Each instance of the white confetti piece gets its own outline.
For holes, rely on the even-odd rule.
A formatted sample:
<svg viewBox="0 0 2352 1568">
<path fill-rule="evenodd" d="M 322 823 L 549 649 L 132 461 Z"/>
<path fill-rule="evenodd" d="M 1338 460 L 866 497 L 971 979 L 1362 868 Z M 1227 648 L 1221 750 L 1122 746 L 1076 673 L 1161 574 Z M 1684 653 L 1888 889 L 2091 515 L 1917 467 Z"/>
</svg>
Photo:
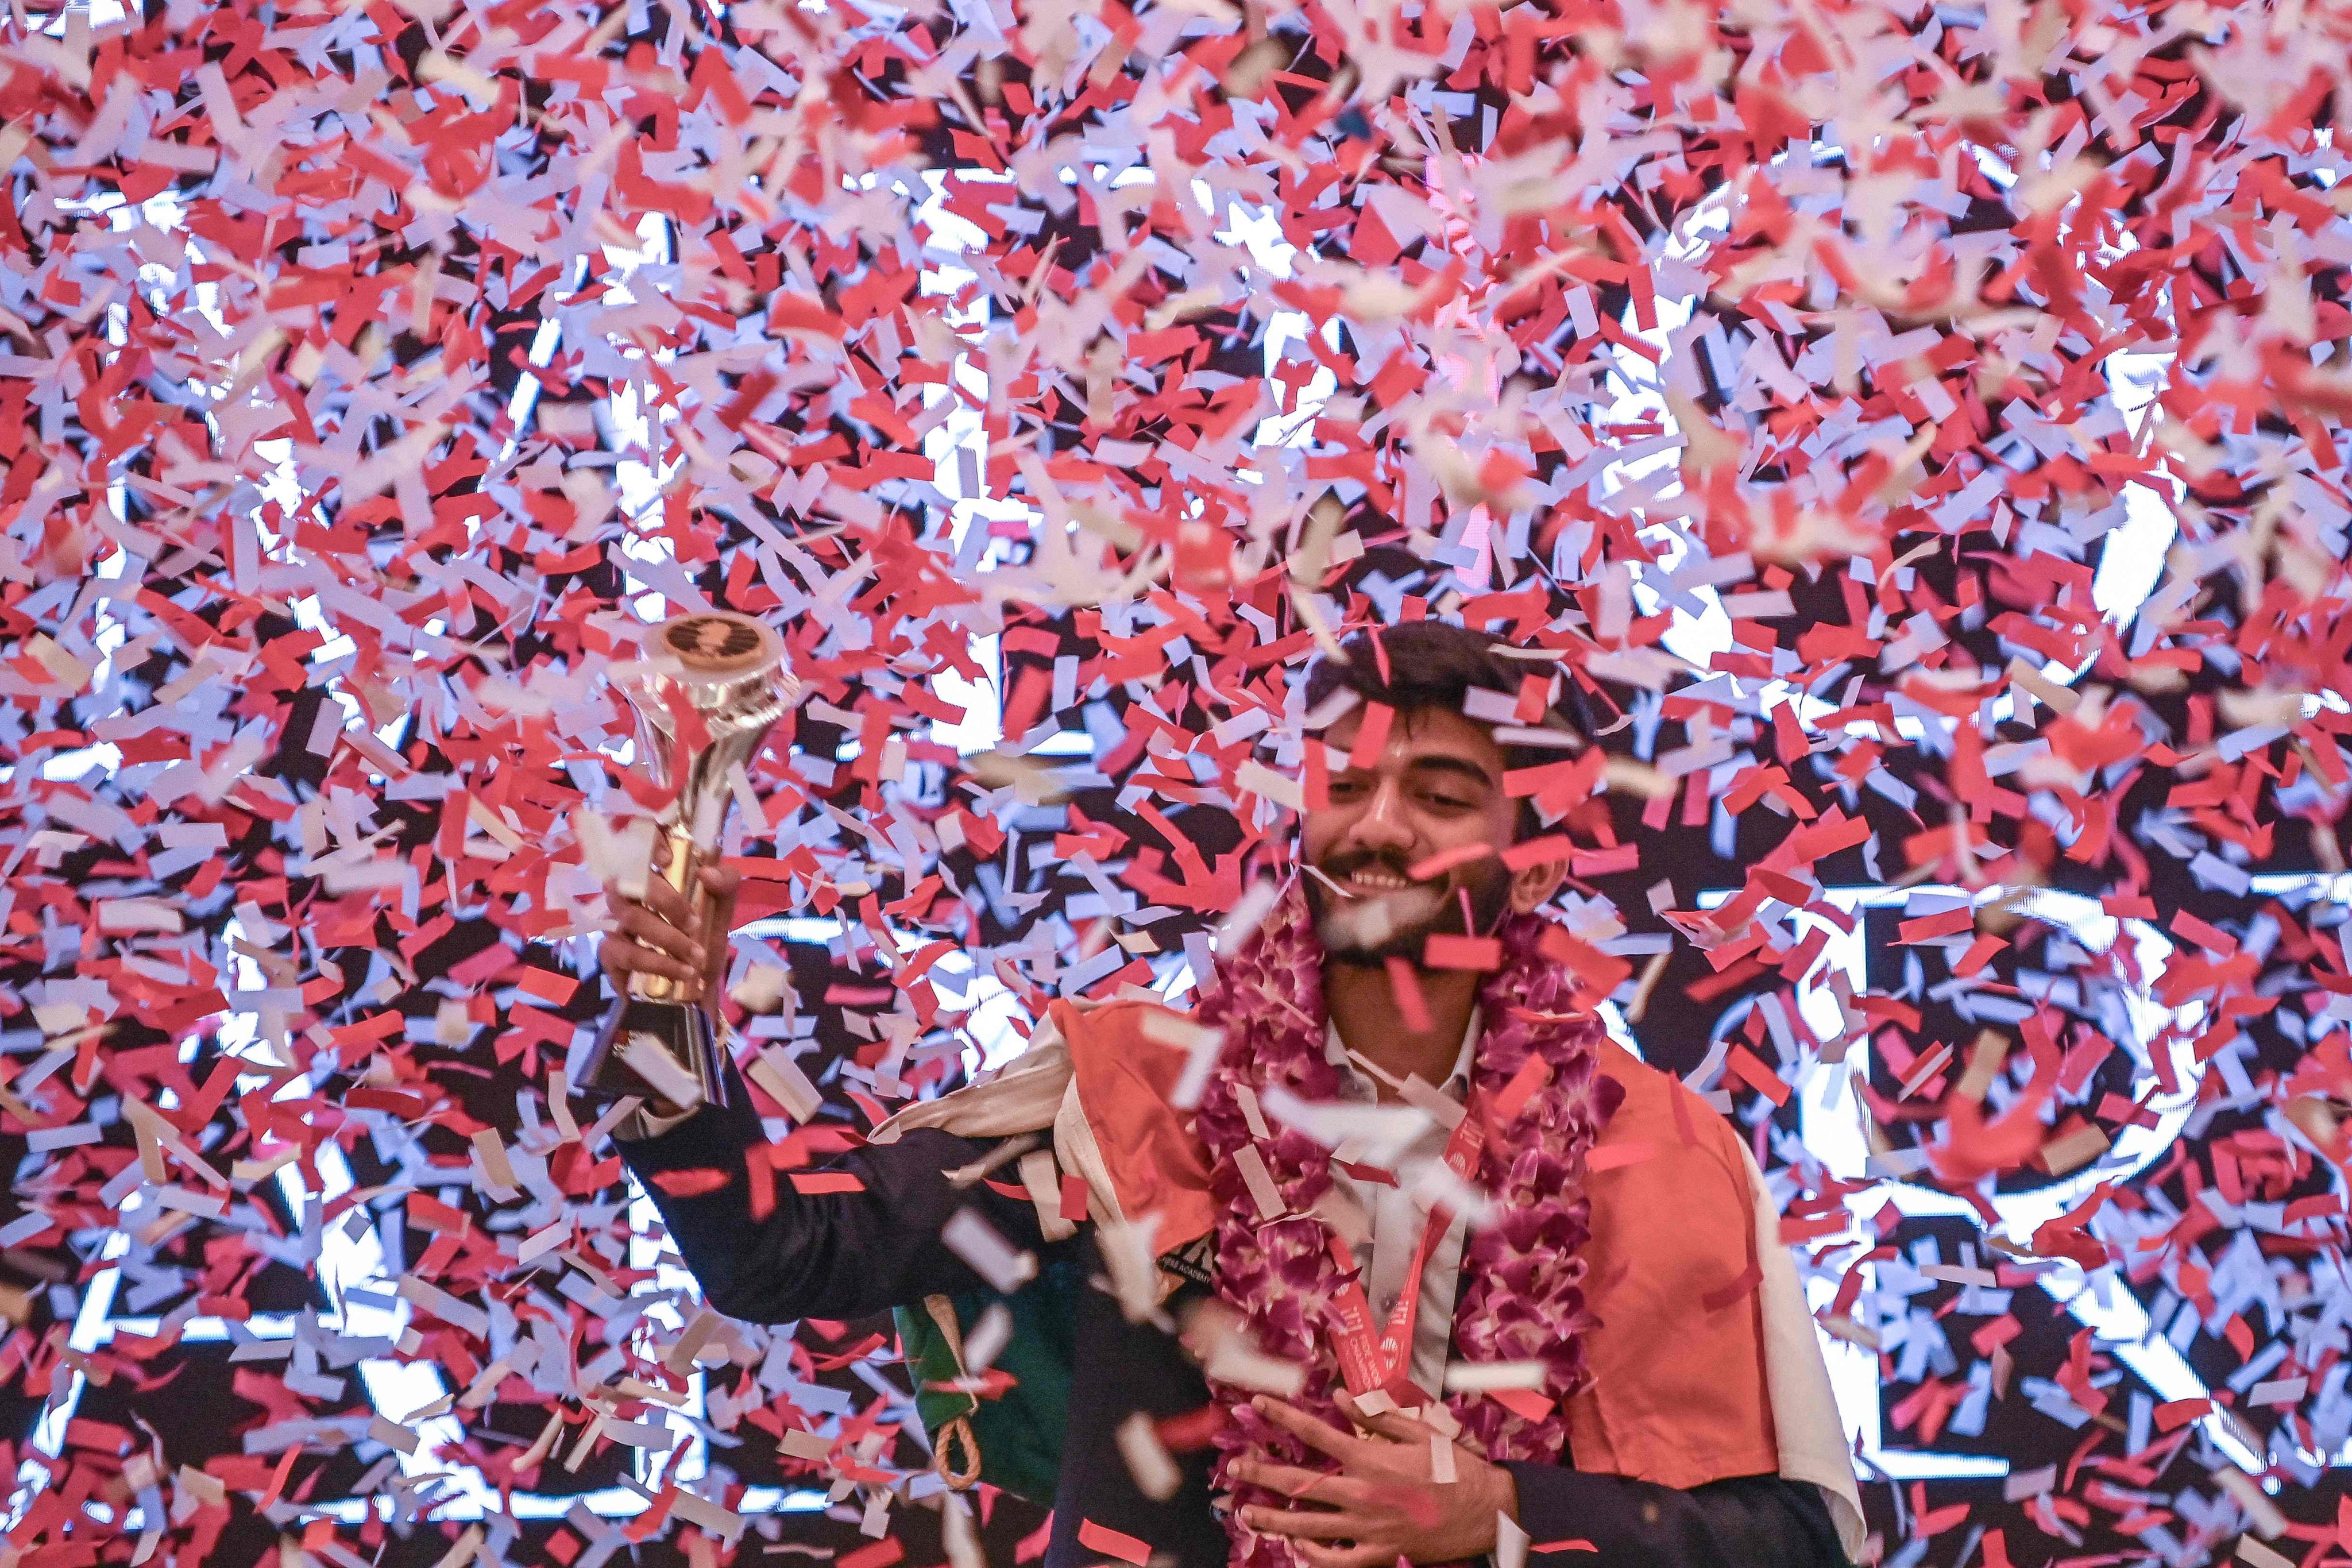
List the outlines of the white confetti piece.
<svg viewBox="0 0 2352 1568">
<path fill-rule="evenodd" d="M 998 1292 L 1010 1294 L 1036 1275 L 1036 1259 L 1033 1254 L 1013 1247 L 974 1210 L 960 1209 L 942 1227 L 940 1239 Z"/>
<path fill-rule="evenodd" d="M 1139 1411 L 1129 1415 L 1121 1424 L 1116 1436 L 1119 1453 L 1139 1491 L 1153 1501 L 1165 1501 L 1174 1496 L 1181 1484 L 1181 1471 L 1160 1438 L 1150 1416 Z"/>
<path fill-rule="evenodd" d="M 824 1103 L 821 1092 L 798 1065 L 776 1047 L 763 1047 L 749 1066 L 748 1077 L 787 1110 L 795 1121 L 805 1122 L 812 1119 Z"/>
<path fill-rule="evenodd" d="M 1255 1146 L 1243 1145 L 1234 1151 L 1233 1157 L 1235 1167 L 1240 1171 L 1260 1219 L 1268 1222 L 1280 1218 L 1289 1211 Z"/>
</svg>

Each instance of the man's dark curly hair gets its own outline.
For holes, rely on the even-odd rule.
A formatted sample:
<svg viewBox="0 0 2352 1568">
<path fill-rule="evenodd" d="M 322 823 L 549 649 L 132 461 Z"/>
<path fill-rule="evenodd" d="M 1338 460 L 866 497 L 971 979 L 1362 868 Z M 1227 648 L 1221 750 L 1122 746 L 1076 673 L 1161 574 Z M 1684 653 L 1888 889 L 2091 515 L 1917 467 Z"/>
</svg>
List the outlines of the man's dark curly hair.
<svg viewBox="0 0 2352 1568">
<path fill-rule="evenodd" d="M 1324 655 L 1308 671 L 1305 697 L 1310 714 L 1342 689 L 1397 710 L 1401 721 L 1423 711 L 1444 710 L 1491 728 L 1495 725 L 1465 714 L 1465 703 L 1472 689 L 1489 690 L 1517 699 L 1526 676 L 1561 674 L 1560 699 L 1528 727 L 1557 730 L 1579 739 L 1573 748 L 1505 742 L 1506 766 L 1518 770 L 1566 760 L 1594 742 L 1591 704 L 1573 677 L 1554 661 L 1515 658 L 1496 650 L 1510 646 L 1485 633 L 1443 622 L 1417 621 L 1354 633 L 1341 642 L 1339 658 Z M 1522 804 L 1517 833 L 1522 840 L 1541 830 L 1541 819 L 1531 799 Z M 1380 655 L 1385 655 L 1389 677 L 1382 679 Z"/>
</svg>

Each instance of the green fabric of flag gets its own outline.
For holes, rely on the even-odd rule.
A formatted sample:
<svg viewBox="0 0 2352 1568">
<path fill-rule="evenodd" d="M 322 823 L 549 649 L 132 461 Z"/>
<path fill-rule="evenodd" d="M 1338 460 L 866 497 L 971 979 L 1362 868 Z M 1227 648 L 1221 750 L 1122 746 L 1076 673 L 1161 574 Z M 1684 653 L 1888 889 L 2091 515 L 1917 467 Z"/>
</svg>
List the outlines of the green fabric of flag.
<svg viewBox="0 0 2352 1568">
<path fill-rule="evenodd" d="M 979 1453 L 981 1480 L 1045 1507 L 1051 1507 L 1057 1486 L 1071 1387 L 1077 1291 L 1085 1288 L 1082 1266 L 1074 1260 L 1046 1265 L 1038 1278 L 1008 1297 L 987 1289 L 929 1299 L 925 1304 L 896 1310 L 902 1350 L 916 1383 L 918 1412 L 936 1450 L 950 1423 L 964 1418 Z M 992 1364 L 1015 1381 L 995 1399 L 932 1385 L 950 1384 L 965 1376 L 960 1347 L 989 1307 L 1002 1301 L 1013 1318 L 1012 1336 Z M 929 1310 L 929 1303 L 942 1303 L 957 1325 L 952 1338 Z M 949 1468 L 960 1468 L 969 1461 L 958 1447 L 950 1447 Z"/>
</svg>

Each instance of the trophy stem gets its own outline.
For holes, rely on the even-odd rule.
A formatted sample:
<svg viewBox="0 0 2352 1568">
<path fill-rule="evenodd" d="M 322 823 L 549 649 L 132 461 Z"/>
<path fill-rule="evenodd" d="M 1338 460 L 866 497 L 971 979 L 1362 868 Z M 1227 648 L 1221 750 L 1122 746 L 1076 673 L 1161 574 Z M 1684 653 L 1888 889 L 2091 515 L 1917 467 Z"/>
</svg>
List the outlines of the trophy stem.
<svg viewBox="0 0 2352 1568">
<path fill-rule="evenodd" d="M 730 803 L 772 725 L 799 700 L 801 691 L 778 634 L 755 618 L 708 609 L 672 618 L 658 629 L 648 663 L 617 682 L 636 713 L 640 750 L 657 783 L 675 788 L 675 804 L 660 831 L 667 846 L 667 863 L 656 872 L 680 898 L 684 929 L 711 949 L 723 950 L 733 901 L 719 910 L 699 873 L 714 858 Z M 632 1095 L 681 1109 L 727 1102 L 725 1026 L 710 1006 L 709 973 L 679 978 L 633 971 L 572 1080 L 584 1096 L 611 1098 Z M 681 733 L 684 714 L 698 721 Z"/>
<path fill-rule="evenodd" d="M 658 1103 L 687 1109 L 704 1103 L 724 1105 L 729 1098 L 723 1072 L 724 1035 L 705 1005 L 706 975 L 688 983 L 638 970 L 631 973 L 620 1002 L 607 1016 L 593 1045 L 580 1083 L 581 1093 L 604 1099 L 631 1093 Z M 667 826 L 667 864 L 649 875 L 658 876 L 683 898 L 688 912 L 688 929 L 709 945 L 713 900 L 698 874 L 707 857 L 683 823 Z"/>
<path fill-rule="evenodd" d="M 690 930 L 708 945 L 711 935 L 708 931 L 710 899 L 698 873 L 705 860 L 690 832 L 681 824 L 674 824 L 664 829 L 668 847 L 667 864 L 656 873 L 680 895 L 688 909 Z M 697 998 L 701 985 L 688 986 L 668 976 L 638 972 L 630 975 L 629 994 L 638 999 L 659 1002 L 676 1002 Z"/>
</svg>

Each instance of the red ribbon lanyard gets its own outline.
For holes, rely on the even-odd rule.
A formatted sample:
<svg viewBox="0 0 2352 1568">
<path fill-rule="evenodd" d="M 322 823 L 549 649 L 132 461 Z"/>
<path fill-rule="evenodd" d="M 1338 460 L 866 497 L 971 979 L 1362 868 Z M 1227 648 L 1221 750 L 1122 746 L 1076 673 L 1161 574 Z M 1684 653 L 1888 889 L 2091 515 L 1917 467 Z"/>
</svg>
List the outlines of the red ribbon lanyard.
<svg viewBox="0 0 2352 1568">
<path fill-rule="evenodd" d="M 1342 1376 L 1352 1394 L 1361 1395 L 1377 1389 L 1406 1385 L 1424 1272 L 1437 1244 L 1452 1224 L 1453 1213 L 1442 1202 L 1432 1209 L 1408 1266 L 1405 1279 L 1384 1328 L 1375 1333 L 1370 1304 L 1360 1278 L 1349 1281 L 1335 1295 L 1337 1349 Z M 1472 1179 L 1483 1152 L 1486 1125 L 1475 1104 L 1450 1135 L 1441 1159 L 1450 1171 L 1465 1183 Z M 1330 1253 L 1343 1269 L 1353 1270 L 1357 1265 L 1344 1241 L 1334 1234 L 1329 1242 Z M 1419 1403 L 1433 1391 L 1419 1391 L 1420 1397 L 1398 1404 Z"/>
</svg>

